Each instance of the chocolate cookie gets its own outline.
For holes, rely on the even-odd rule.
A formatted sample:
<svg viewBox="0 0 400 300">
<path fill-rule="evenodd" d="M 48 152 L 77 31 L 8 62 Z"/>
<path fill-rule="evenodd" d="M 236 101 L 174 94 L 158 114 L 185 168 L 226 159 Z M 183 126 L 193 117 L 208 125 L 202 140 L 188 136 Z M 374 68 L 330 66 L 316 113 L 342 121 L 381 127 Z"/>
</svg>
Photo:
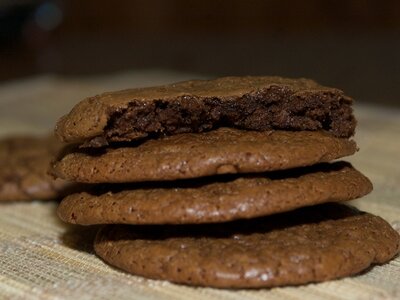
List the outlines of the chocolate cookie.
<svg viewBox="0 0 400 300">
<path fill-rule="evenodd" d="M 88 98 L 76 105 L 69 114 L 60 119 L 56 127 L 56 133 L 62 141 L 78 143 L 85 142 L 84 146 L 101 146 L 113 141 L 130 141 L 150 135 L 171 135 L 190 132 L 201 132 L 220 127 L 232 127 L 242 129 L 261 131 L 270 130 L 327 130 L 339 137 L 347 137 L 353 136 L 356 122 L 351 109 L 352 99 L 339 90 L 322 86 L 311 80 L 305 79 L 290 79 L 278 77 L 226 77 L 213 80 L 196 80 L 149 88 L 140 88 L 108 93 Z"/>
<path fill-rule="evenodd" d="M 53 164 L 53 173 L 58 177 L 79 182 L 96 183 L 136 182 L 145 181 L 160 181 L 191 178 L 220 174 L 259 172 L 278 170 L 311 165 L 320 162 L 327 162 L 340 157 L 353 154 L 356 150 L 356 143 L 347 139 L 337 138 L 327 133 L 303 131 L 296 132 L 280 131 L 270 131 L 266 132 L 248 131 L 226 128 L 221 128 L 212 131 L 198 134 L 189 133 L 176 135 L 154 140 L 148 140 L 137 146 L 101 149 L 101 150 L 74 152 L 65 155 Z"/>
<path fill-rule="evenodd" d="M 44 137 L 20 136 L 18 137 L 11 137 L 0 140 L 0 201 L 9 201 L 39 199 L 43 200 L 48 199 L 52 199 L 60 195 L 59 194 L 72 184 L 60 179 L 54 179 L 47 174 L 50 162 L 62 146 L 54 137 Z"/>
<path fill-rule="evenodd" d="M 192 285 L 225 288 L 239 288 L 268 287 L 303 284 L 311 282 L 319 282 L 351 275 L 361 272 L 373 264 L 381 264 L 388 261 L 399 252 L 400 242 L 399 234 L 385 221 L 379 217 L 337 204 L 326 204 L 300 209 L 292 212 L 261 218 L 229 223 L 201 225 L 171 225 L 157 226 L 107 225 L 98 232 L 95 242 L 95 252 L 109 264 L 133 274 L 155 279 L 159 279 Z"/>
<path fill-rule="evenodd" d="M 61 203 L 57 211 L 60 218 L 66 222 L 85 225 L 118 223 L 129 224 L 179 224 L 221 222 L 244 218 L 250 218 L 282 212 L 305 206 L 326 202 L 336 202 L 354 199 L 369 193 L 372 189 L 372 185 L 369 180 L 347 163 L 340 162 L 332 164 L 324 164 L 312 167 L 271 174 L 267 174 L 263 177 L 252 177 L 240 178 L 230 181 L 185 182 L 179 187 L 179 182 L 163 188 L 150 187 L 130 190 L 124 189 L 116 193 L 110 192 L 98 195 L 86 192 L 69 195 Z"/>
</svg>

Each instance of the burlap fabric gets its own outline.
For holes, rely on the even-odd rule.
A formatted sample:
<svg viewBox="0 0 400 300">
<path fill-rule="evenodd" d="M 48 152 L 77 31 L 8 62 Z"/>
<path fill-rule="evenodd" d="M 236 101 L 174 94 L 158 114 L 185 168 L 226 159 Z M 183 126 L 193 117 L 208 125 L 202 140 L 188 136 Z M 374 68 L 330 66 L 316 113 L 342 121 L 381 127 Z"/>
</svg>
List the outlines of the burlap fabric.
<svg viewBox="0 0 400 300">
<path fill-rule="evenodd" d="M 400 299 L 400 257 L 383 266 L 377 266 L 359 276 L 329 282 L 298 287 L 275 288 L 268 290 L 244 290 L 234 291 L 205 288 L 194 288 L 172 284 L 166 282 L 149 280 L 123 273 L 108 266 L 95 256 L 92 249 L 92 240 L 96 228 L 64 225 L 55 215 L 56 203 L 40 202 L 20 203 L 0 204 L 0 299 Z M 153 71 L 121 74 L 92 78 L 67 79 L 50 76 L 40 77 L 0 85 L 0 136 L 17 133 L 43 133 L 50 130 L 58 117 L 66 112 L 81 98 L 104 91 L 136 86 L 152 85 L 196 77 L 186 74 Z M 374 191 L 364 199 L 352 201 L 357 207 L 381 216 L 390 222 L 396 229 L 400 231 L 400 110 L 362 105 L 356 105 L 356 113 L 359 123 L 356 138 L 361 150 L 349 160 L 374 182 Z"/>
</svg>

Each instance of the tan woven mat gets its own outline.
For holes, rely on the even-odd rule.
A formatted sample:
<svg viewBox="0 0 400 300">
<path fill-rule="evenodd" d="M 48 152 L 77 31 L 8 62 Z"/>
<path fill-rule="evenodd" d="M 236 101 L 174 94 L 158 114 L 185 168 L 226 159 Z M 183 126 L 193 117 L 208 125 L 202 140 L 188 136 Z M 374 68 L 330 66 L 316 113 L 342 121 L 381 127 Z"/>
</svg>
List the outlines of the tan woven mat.
<svg viewBox="0 0 400 300">
<path fill-rule="evenodd" d="M 56 203 L 34 202 L 32 203 L 0 204 L 0 299 L 400 299 L 400 258 L 398 257 L 386 265 L 374 267 L 364 274 L 355 277 L 318 284 L 312 284 L 304 286 L 256 290 L 244 290 L 234 291 L 205 288 L 192 288 L 159 281 L 148 280 L 118 271 L 106 265 L 92 253 L 92 239 L 96 228 L 68 226 L 59 221 L 55 215 Z M 15 133 L 41 133 L 50 130 L 58 117 L 66 112 L 81 98 L 104 91 L 136 86 L 159 84 L 193 77 L 189 75 L 164 72 L 145 72 L 127 73 L 95 78 L 73 79 L 62 79 L 50 76 L 41 77 L 0 85 L 0 136 Z M 350 161 L 374 182 L 374 191 L 365 198 L 352 202 L 360 208 L 381 216 L 390 222 L 396 229 L 400 231 L 400 110 L 360 105 L 356 105 L 356 113 L 359 123 L 356 139 L 361 150 Z"/>
</svg>

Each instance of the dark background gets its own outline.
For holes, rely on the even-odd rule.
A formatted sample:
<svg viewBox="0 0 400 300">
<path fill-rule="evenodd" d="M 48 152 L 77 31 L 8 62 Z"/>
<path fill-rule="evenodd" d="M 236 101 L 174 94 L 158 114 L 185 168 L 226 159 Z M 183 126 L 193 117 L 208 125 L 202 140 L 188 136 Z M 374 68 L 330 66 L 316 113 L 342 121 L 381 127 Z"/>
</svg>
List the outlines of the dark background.
<svg viewBox="0 0 400 300">
<path fill-rule="evenodd" d="M 311 77 L 324 84 L 341 88 L 357 100 L 389 105 L 400 105 L 400 1 L 320 0 L 289 1 L 285 0 L 203 0 L 199 1 L 177 0 L 108 1 L 104 0 L 36 1 L 0 0 L 0 81 L 8 81 L 36 74 L 53 73 L 69 76 L 99 74 L 124 70 L 157 69 L 170 69 L 197 73 L 212 77 L 223 75 L 279 75 L 291 77 Z"/>
</svg>

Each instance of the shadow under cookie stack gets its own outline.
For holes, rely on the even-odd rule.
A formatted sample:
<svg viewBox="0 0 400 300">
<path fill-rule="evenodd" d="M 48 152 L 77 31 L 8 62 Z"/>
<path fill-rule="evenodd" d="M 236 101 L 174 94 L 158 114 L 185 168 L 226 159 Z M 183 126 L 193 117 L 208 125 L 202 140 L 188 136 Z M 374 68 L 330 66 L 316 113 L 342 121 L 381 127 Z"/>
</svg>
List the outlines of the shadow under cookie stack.
<svg viewBox="0 0 400 300">
<path fill-rule="evenodd" d="M 208 81 L 190 81 L 157 87 L 141 88 L 103 94 L 83 100 L 58 122 L 55 135 L 64 142 L 77 145 L 63 152 L 52 165 L 52 173 L 59 178 L 77 182 L 96 184 L 90 191 L 72 194 L 63 199 L 58 209 L 58 216 L 66 222 L 83 225 L 105 224 L 98 232 L 94 244 L 95 251 L 106 263 L 135 275 L 190 285 L 224 288 L 247 288 L 295 285 L 329 280 L 359 273 L 372 265 L 386 262 L 399 252 L 399 235 L 381 218 L 339 203 L 361 197 L 373 190 L 370 181 L 348 163 L 334 160 L 356 153 L 357 147 L 352 138 L 356 123 L 352 110 L 352 100 L 339 90 L 322 86 L 311 80 L 274 77 L 227 77 Z"/>
</svg>

